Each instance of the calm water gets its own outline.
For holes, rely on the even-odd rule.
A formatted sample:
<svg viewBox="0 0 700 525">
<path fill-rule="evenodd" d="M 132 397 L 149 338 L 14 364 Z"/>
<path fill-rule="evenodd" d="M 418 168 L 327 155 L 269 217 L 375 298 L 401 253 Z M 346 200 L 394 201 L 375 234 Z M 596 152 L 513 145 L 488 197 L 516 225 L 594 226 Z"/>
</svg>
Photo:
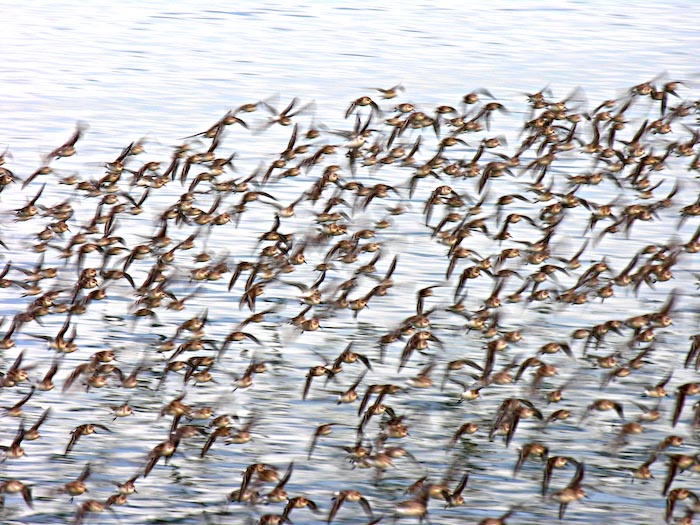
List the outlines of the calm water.
<svg viewBox="0 0 700 525">
<path fill-rule="evenodd" d="M 506 330 L 521 330 L 524 338 L 497 357 L 496 369 L 533 355 L 545 341 L 571 341 L 576 361 L 560 353 L 541 358 L 559 368 L 559 375 L 544 382 L 546 392 L 569 383 L 562 402 L 555 406 L 529 393 L 530 371 L 515 385 L 485 387 L 479 400 L 457 404 L 460 386 L 438 387 L 447 362 L 461 357 L 483 362 L 485 343 L 478 332 L 465 330 L 466 320 L 443 309 L 454 302 L 454 283 L 467 264 L 461 261 L 449 283 L 445 278 L 447 247 L 431 239 L 422 214 L 424 202 L 438 184 L 450 184 L 466 200 L 479 197 L 472 179 L 422 179 L 410 200 L 405 189 L 413 170 L 385 165 L 379 169 L 360 168 L 356 177 L 368 186 L 380 182 L 402 188 L 353 215 L 349 231 L 370 227 L 394 206 L 408 208 L 374 239 L 383 245 L 376 272 L 383 276 L 395 255 L 399 256 L 393 287 L 354 319 L 351 312 L 319 313 L 321 330 L 302 333 L 288 322 L 300 312 L 299 289 L 279 281 L 269 282 L 256 310 L 274 309 L 264 322 L 244 328 L 262 343 L 234 343 L 211 371 L 214 382 L 183 388 L 182 372 L 173 374 L 157 389 L 168 354 L 156 350 L 184 321 L 207 311 L 206 339 L 218 346 L 250 312 L 238 306 L 247 272 L 229 293 L 227 272 L 220 281 L 192 282 L 193 256 L 204 251 L 230 267 L 259 254 L 258 236 L 273 226 L 273 207 L 253 202 L 237 223 L 204 229 L 192 251 L 178 253 L 170 289 L 179 297 L 194 293 L 182 312 L 157 308 L 155 320 L 134 317 L 134 292 L 124 280 L 109 285 L 105 301 L 91 304 L 87 315 L 73 318 L 79 349 L 62 360 L 53 392 L 37 392 L 23 408 L 27 428 L 50 406 L 40 440 L 22 443 L 27 456 L 3 462 L 0 477 L 20 479 L 32 487 L 36 505 L 30 511 L 17 495 L 7 495 L 2 520 L 8 523 L 68 523 L 86 498 L 105 500 L 119 483 L 143 470 L 149 450 L 167 438 L 171 416 L 158 417 L 163 405 L 185 392 L 185 403 L 254 421 L 250 443 L 226 446 L 221 438 L 201 460 L 202 436 L 185 439 L 168 467 L 159 463 L 125 505 L 87 519 L 92 523 L 242 523 L 282 509 L 282 504 L 226 505 L 226 494 L 239 487 L 244 469 L 252 463 L 270 463 L 283 471 L 293 459 L 296 466 L 286 491 L 315 500 L 323 515 L 295 509 L 294 523 L 324 523 L 334 490 L 359 489 L 387 523 L 405 488 L 423 475 L 438 481 L 456 460 L 453 485 L 465 470 L 470 472 L 466 506 L 446 510 L 439 500 L 429 504 L 433 523 L 465 523 L 504 513 L 512 503 L 524 506 L 507 523 L 557 523 L 557 503 L 539 496 L 543 464 L 529 459 L 516 479 L 511 475 L 519 448 L 529 441 L 543 441 L 553 453 L 586 461 L 587 499 L 571 504 L 565 519 L 571 522 L 659 523 L 663 518 L 665 498 L 660 494 L 669 461 L 663 453 L 652 467 L 656 480 L 631 484 L 629 469 L 639 466 L 666 435 L 679 434 L 687 445 L 670 453 L 696 454 L 698 442 L 690 427 L 692 397 L 675 429 L 669 424 L 676 395 L 661 402 L 662 418 L 619 449 L 613 446 L 621 421 L 614 412 L 593 412 L 585 425 L 577 425 L 592 400 L 605 397 L 621 402 L 629 422 L 642 413 L 634 402 L 654 407 L 641 393 L 673 370 L 668 392 L 699 377 L 681 365 L 698 321 L 695 258 L 680 256 L 671 281 L 619 292 L 613 299 L 567 308 L 556 302 L 504 305 L 499 321 Z M 69 137 L 77 120 L 89 125 L 74 157 L 56 161 L 57 175 L 40 177 L 22 191 L 17 183 L 1 193 L 2 238 L 10 248 L 0 254 L 13 268 L 6 278 L 21 280 L 38 260 L 30 248 L 48 218 L 14 223 L 14 214 L 47 182 L 39 204 L 50 207 L 68 199 L 75 210 L 71 230 L 50 244 L 63 247 L 94 214 L 99 199 L 78 198 L 72 187 L 57 184 L 59 175 L 97 180 L 126 143 L 143 138 L 146 151 L 140 159 L 166 162 L 185 137 L 205 130 L 230 109 L 263 99 L 280 111 L 294 97 L 310 108 L 295 118 L 302 128 L 349 129 L 343 116 L 351 100 L 400 83 L 407 89 L 395 100 L 411 102 L 430 115 L 438 104 L 458 105 L 464 93 L 485 87 L 511 111 L 496 115 L 490 131 L 468 137 L 449 154 L 470 159 L 482 138 L 503 135 L 512 155 L 528 113 L 525 94 L 550 86 L 555 101 L 567 97 L 582 112 L 660 74 L 687 82 L 678 93 L 697 100 L 697 9 L 677 2 L 645 6 L 596 2 L 537 3 L 508 2 L 468 9 L 449 4 L 430 6 L 309 3 L 297 8 L 273 4 L 174 6 L 164 2 L 123 2 L 98 8 L 82 3 L 33 3 L 0 6 L 9 21 L 4 26 L 0 119 L 0 144 L 10 148 L 6 166 L 22 179 L 39 167 L 42 157 Z M 420 463 L 400 458 L 375 487 L 373 469 L 352 469 L 341 446 L 354 445 L 357 404 L 337 406 L 334 399 L 362 373 L 362 365 L 346 365 L 337 382 L 314 381 L 307 401 L 300 400 L 307 369 L 339 354 L 349 341 L 374 364 L 361 386 L 391 382 L 401 384 L 433 360 L 436 386 L 389 397 L 386 403 L 407 419 L 410 437 L 390 442 L 405 447 Z M 697 199 L 698 184 L 685 159 L 674 159 L 652 181 L 664 181 L 653 197 L 662 198 L 678 180 L 682 185 L 672 208 L 659 211 L 659 220 L 633 226 L 631 234 L 590 243 L 581 263 L 603 260 L 619 273 L 635 252 L 650 243 L 687 243 L 698 221 L 678 225 L 679 209 Z M 583 359 L 583 342 L 569 340 L 573 330 L 659 310 L 675 288 L 674 325 L 659 330 L 649 364 L 600 391 L 601 371 L 593 357 L 620 351 L 623 361 L 639 351 L 625 347 L 628 334 L 608 336 L 600 350 Z M 221 176 L 242 178 L 271 163 L 286 146 L 291 129 L 274 126 L 263 131 L 268 115 L 263 109 L 244 117 L 252 131 L 233 125 L 219 146 L 228 154 L 235 152 L 235 171 Z M 415 292 L 439 284 L 425 309 L 436 308 L 430 330 L 439 340 L 397 372 L 402 341 L 389 346 L 384 364 L 378 363 L 379 339 L 415 313 Z M 126 374 L 144 362 L 137 389 L 125 391 L 112 376 L 107 387 L 86 392 L 79 379 L 65 394 L 60 390 L 71 370 L 101 350 L 113 350 Z M 546 417 L 559 408 L 571 410 L 572 419 L 542 428 L 536 420 L 522 420 L 510 448 L 487 434 L 499 404 L 507 397 L 529 396 Z M 66 315 L 50 315 L 15 334 L 16 346 L 1 353 L 5 372 L 21 350 L 32 380 L 40 380 L 54 355 L 36 335 L 56 335 Z M 156 233 L 158 216 L 187 190 L 176 182 L 151 193 L 142 216 L 120 215 L 114 230 L 131 249 Z M 569 212 L 553 240 L 555 255 L 571 257 L 582 244 L 589 212 L 581 206 Z M 291 203 L 321 175 L 320 167 L 265 187 L 283 206 Z M 303 202 L 279 230 L 302 238 L 320 229 L 313 219 L 321 206 Z M 50 249 L 44 265 L 59 267 L 59 277 L 47 287 L 69 297 L 76 278 L 76 255 L 65 263 Z M 33 300 L 15 286 L 0 290 L 3 329 Z M 589 172 L 591 163 L 574 153 L 558 158 L 551 171 L 561 192 L 567 175 Z M 306 264 L 281 281 L 311 284 L 327 250 L 309 245 Z M 493 180 L 484 215 L 493 221 L 495 197 L 525 190 L 529 177 Z M 581 190 L 586 200 L 627 206 L 636 200 L 607 184 Z M 71 502 L 57 489 L 77 476 L 87 461 L 92 466 L 88 493 Z M 244 371 L 252 356 L 269 364 L 250 389 L 233 391 L 232 381 Z M 487 277 L 467 283 L 466 308 L 475 312 L 490 294 L 493 281 Z M 304 459 L 314 427 L 328 422 L 349 423 L 320 440 L 311 461 Z M 63 456 L 72 428 L 91 421 L 110 428 L 80 438 L 71 454 Z M 463 245 L 486 257 L 506 246 L 477 233 Z M 322 289 L 336 287 L 372 257 L 361 253 L 359 263 L 330 272 Z M 481 427 L 446 454 L 446 445 L 456 428 L 470 420 Z M 341 523 L 366 523 L 356 504 L 346 504 L 336 519 Z M 19 419 L 0 418 L 0 444 L 11 444 Z M 29 389 L 26 385 L 0 392 L 3 407 L 12 407 Z M 573 285 L 580 274 L 559 275 L 541 286 L 554 290 Z M 425 163 L 436 150 L 435 137 L 426 134 L 417 156 Z M 152 259 L 134 262 L 130 270 L 137 284 L 145 279 Z M 200 228 L 183 224 L 166 232 L 178 243 Z M 551 490 L 563 489 L 574 471 L 554 470 Z M 539 233 L 524 223 L 513 227 L 518 238 L 536 242 Z M 114 421 L 111 409 L 128 401 L 135 415 Z M 629 114 L 637 124 L 657 111 L 641 105 Z M 368 292 L 377 282 L 363 276 L 351 299 Z M 683 472 L 673 486 L 693 488 L 698 476 Z M 343 148 L 323 162 L 347 166 Z M 100 267 L 101 254 L 87 254 L 82 267 Z M 536 206 L 517 201 L 508 211 L 532 213 Z M 215 196 L 202 193 L 195 204 L 207 211 Z M 343 138 L 325 133 L 320 143 L 342 144 Z M 409 148 L 418 134 L 409 132 L 399 142 Z M 177 359 L 217 353 L 209 347 Z M 231 208 L 241 197 L 231 194 L 221 207 Z M 509 280 L 504 294 L 513 293 L 519 283 Z M 437 208 L 430 223 L 434 226 L 444 213 Z M 137 199 L 143 190 L 121 187 Z M 658 154 L 670 140 L 658 137 Z M 471 382 L 465 369 L 454 375 Z M 201 171 L 193 167 L 188 182 Z"/>
</svg>

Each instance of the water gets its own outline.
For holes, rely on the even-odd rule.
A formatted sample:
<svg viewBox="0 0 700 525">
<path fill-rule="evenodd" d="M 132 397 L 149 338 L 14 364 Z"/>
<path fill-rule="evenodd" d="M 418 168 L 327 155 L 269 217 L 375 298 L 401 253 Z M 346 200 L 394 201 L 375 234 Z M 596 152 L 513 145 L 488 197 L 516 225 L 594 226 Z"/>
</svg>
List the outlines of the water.
<svg viewBox="0 0 700 525">
<path fill-rule="evenodd" d="M 454 283 L 469 262 L 460 259 L 449 284 L 445 277 L 447 247 L 430 238 L 421 211 L 435 186 L 449 183 L 465 200 L 479 200 L 474 180 L 421 178 L 411 200 L 404 188 L 413 170 L 387 165 L 377 169 L 358 168 L 357 178 L 368 186 L 381 182 L 401 189 L 353 214 L 350 231 L 369 228 L 397 205 L 409 209 L 373 238 L 383 246 L 376 273 L 382 276 L 398 253 L 394 287 L 354 318 L 350 311 L 318 312 L 322 329 L 303 333 L 288 322 L 301 311 L 300 290 L 284 282 L 313 283 L 327 248 L 308 243 L 307 264 L 267 285 L 256 311 L 272 309 L 265 322 L 244 327 L 262 343 L 233 343 L 211 370 L 214 382 L 183 387 L 182 372 L 169 374 L 157 390 L 169 353 L 156 352 L 185 320 L 208 313 L 204 339 L 218 346 L 250 312 L 238 305 L 248 273 L 228 292 L 229 272 L 219 281 L 191 282 L 194 255 L 205 251 L 231 269 L 259 253 L 258 236 L 273 226 L 272 199 L 261 197 L 233 224 L 203 228 L 192 250 L 178 252 L 168 289 L 179 298 L 193 293 L 182 312 L 155 308 L 156 318 L 137 318 L 134 292 L 124 280 L 109 284 L 105 301 L 90 303 L 87 314 L 71 318 L 79 350 L 61 360 L 54 391 L 36 393 L 23 408 L 27 429 L 50 406 L 41 439 L 23 443 L 27 456 L 3 462 L 1 476 L 22 480 L 32 487 L 35 509 L 26 508 L 19 495 L 8 494 L 2 520 L 9 523 L 56 523 L 70 520 L 86 498 L 105 500 L 119 483 L 142 471 L 149 451 L 167 438 L 171 416 L 158 417 L 165 404 L 186 391 L 186 404 L 240 416 L 239 427 L 254 417 L 251 442 L 237 446 L 219 438 L 205 458 L 198 457 L 205 437 L 185 438 L 168 467 L 161 460 L 123 507 L 86 517 L 89 522 L 170 523 L 214 523 L 256 521 L 261 514 L 281 512 L 281 503 L 249 507 L 225 501 L 251 463 L 270 463 L 281 470 L 296 461 L 287 492 L 315 500 L 323 514 L 294 510 L 294 523 L 324 522 L 334 490 L 359 489 L 386 523 L 407 486 L 425 474 L 438 482 L 456 462 L 452 486 L 465 470 L 471 472 L 464 506 L 446 510 L 438 500 L 429 504 L 432 522 L 459 523 L 502 514 L 513 504 L 522 505 L 507 523 L 557 522 L 557 503 L 539 496 L 543 464 L 528 459 L 516 479 L 511 473 L 519 448 L 529 441 L 542 440 L 554 454 L 585 460 L 587 500 L 571 503 L 565 519 L 575 522 L 657 523 L 663 518 L 665 499 L 660 493 L 669 460 L 662 453 L 652 467 L 656 480 L 631 484 L 629 472 L 647 459 L 657 443 L 672 433 L 684 437 L 686 448 L 669 450 L 693 455 L 698 435 L 690 430 L 692 397 L 675 429 L 669 425 L 677 386 L 697 380 L 697 373 L 681 366 L 697 323 L 694 257 L 682 253 L 671 281 L 616 291 L 616 297 L 571 308 L 554 301 L 503 306 L 499 322 L 505 330 L 521 329 L 524 339 L 497 356 L 496 369 L 533 355 L 545 341 L 569 341 L 577 361 L 562 354 L 538 356 L 559 369 L 559 375 L 543 382 L 544 393 L 570 382 L 561 404 L 551 405 L 529 392 L 530 370 L 514 385 L 484 387 L 481 399 L 458 404 L 458 385 L 438 389 L 447 361 L 464 357 L 483 363 L 485 342 L 478 331 L 466 331 L 464 319 L 443 309 L 454 302 Z M 458 105 L 464 93 L 486 87 L 510 112 L 495 115 L 491 131 L 464 135 L 465 142 L 447 150 L 450 158 L 471 158 L 481 138 L 504 134 L 511 155 L 528 112 L 524 95 L 550 86 L 555 101 L 573 94 L 569 104 L 583 111 L 661 73 L 686 82 L 678 93 L 696 100 L 697 8 L 675 3 L 647 5 L 570 2 L 553 7 L 537 3 L 509 2 L 477 7 L 309 3 L 295 8 L 275 4 L 194 6 L 127 2 L 107 6 L 37 3 L 2 6 L 7 18 L 3 43 L 0 143 L 10 148 L 6 166 L 22 179 L 35 170 L 45 154 L 68 139 L 78 121 L 89 125 L 74 157 L 56 160 L 57 175 L 41 176 L 22 191 L 17 183 L 2 192 L 4 261 L 13 261 L 8 279 L 22 280 L 39 258 L 29 248 L 49 218 L 14 223 L 13 216 L 47 182 L 39 203 L 48 207 L 67 200 L 75 210 L 71 230 L 50 244 L 63 247 L 95 213 L 100 198 L 87 198 L 57 180 L 73 173 L 86 180 L 99 178 L 127 143 L 143 138 L 146 152 L 131 162 L 160 161 L 165 169 L 176 143 L 209 127 L 231 108 L 265 99 L 280 111 L 294 97 L 313 106 L 295 118 L 303 132 L 311 126 L 346 130 L 353 124 L 342 117 L 352 99 L 401 83 L 406 89 L 396 100 L 411 102 L 430 115 L 438 104 Z M 410 437 L 388 443 L 404 446 L 420 463 L 401 458 L 373 485 L 374 470 L 352 469 L 341 447 L 354 445 L 357 404 L 337 406 L 334 399 L 362 373 L 363 365 L 348 365 L 335 382 L 314 379 L 307 401 L 300 397 L 307 369 L 339 354 L 349 341 L 374 364 L 362 384 L 402 384 L 433 360 L 435 387 L 387 396 L 386 403 L 407 419 Z M 687 243 L 698 223 L 692 218 L 678 228 L 678 211 L 697 197 L 697 180 L 685 167 L 689 159 L 672 157 L 651 182 L 664 181 L 653 199 L 664 197 L 678 179 L 682 185 L 672 208 L 659 210 L 659 220 L 633 225 L 630 235 L 593 239 L 610 221 L 600 222 L 582 259 L 583 267 L 603 258 L 618 273 L 634 253 L 652 242 Z M 655 329 L 657 339 L 647 365 L 599 390 L 604 373 L 592 357 L 620 351 L 624 362 L 642 349 L 624 347 L 631 331 L 606 336 L 600 349 L 583 358 L 583 342 L 570 340 L 572 330 L 658 310 L 676 289 L 672 327 Z M 291 128 L 265 127 L 267 112 L 240 115 L 251 129 L 231 125 L 222 140 L 221 151 L 236 154 L 233 171 L 220 177 L 241 179 L 275 160 L 289 139 Z M 662 418 L 618 448 L 613 446 L 622 421 L 612 412 L 592 412 L 585 425 L 577 424 L 590 402 L 605 397 L 622 402 L 628 422 L 642 413 L 632 402 L 655 406 L 641 394 L 672 370 L 671 398 L 661 401 Z M 426 301 L 436 341 L 397 372 L 403 341 L 388 346 L 385 363 L 378 363 L 379 339 L 415 312 L 416 291 L 440 284 Z M 54 354 L 37 335 L 55 336 L 66 317 L 58 313 L 21 327 L 13 348 L 1 351 L 6 372 L 21 350 L 32 380 L 41 380 Z M 143 215 L 118 214 L 114 232 L 130 250 L 157 232 L 159 215 L 188 189 L 175 182 L 150 193 Z M 60 392 L 69 372 L 99 350 L 113 350 L 125 375 L 143 362 L 137 389 L 125 391 L 111 375 L 107 387 L 85 391 L 82 377 L 66 392 Z M 508 397 L 529 397 L 546 417 L 559 408 L 571 410 L 572 419 L 543 426 L 537 420 L 522 420 L 510 448 L 487 434 L 499 404 Z M 318 166 L 264 187 L 285 207 L 311 186 L 328 163 L 341 164 L 343 180 L 351 180 L 342 146 Z M 570 258 L 581 245 L 589 212 L 582 205 L 569 211 L 553 240 L 554 254 Z M 319 233 L 313 218 L 320 208 L 303 201 L 279 229 L 298 238 Z M 58 267 L 60 276 L 45 289 L 59 289 L 62 302 L 70 298 L 77 274 L 75 255 L 66 263 L 50 248 L 44 265 Z M 590 171 L 590 163 L 576 153 L 560 154 L 551 169 L 561 189 L 565 176 Z M 4 327 L 33 300 L 14 286 L 0 290 Z M 363 252 L 353 266 L 334 261 L 322 289 L 332 290 L 373 257 Z M 484 276 L 467 283 L 466 310 L 475 311 L 491 293 L 493 280 Z M 504 194 L 524 191 L 531 175 L 491 180 L 487 203 Z M 59 487 L 77 477 L 86 462 L 92 464 L 87 493 L 70 503 Z M 255 375 L 253 388 L 233 391 L 232 381 L 244 372 L 252 356 L 267 362 L 268 373 Z M 618 191 L 608 182 L 576 193 L 597 204 L 615 201 Z M 109 428 L 81 438 L 67 457 L 62 455 L 73 428 L 91 421 Z M 463 245 L 484 256 L 506 248 L 476 231 Z M 320 439 L 311 461 L 305 459 L 313 428 L 328 422 L 345 423 Z M 446 453 L 449 437 L 467 420 L 481 427 Z M 541 287 L 562 291 L 581 275 L 558 272 Z M 366 523 L 356 504 L 346 503 L 336 519 L 342 523 Z M 200 229 L 194 225 L 169 225 L 167 232 L 175 244 Z M 145 279 L 153 259 L 136 260 L 128 270 L 138 285 Z M 525 222 L 511 226 L 514 237 L 534 242 L 541 235 Z M 10 408 L 30 389 L 25 385 L 1 392 L 2 405 Z M 426 162 L 436 149 L 435 136 L 425 132 L 417 158 Z M 0 443 L 10 445 L 19 419 L 4 417 Z M 640 103 L 628 115 L 637 125 L 658 111 Z M 574 472 L 554 470 L 551 492 L 563 488 Z M 377 284 L 365 276 L 348 296 L 356 300 Z M 128 401 L 135 415 L 113 421 L 112 408 Z M 532 214 L 541 206 L 517 201 L 505 211 Z M 195 205 L 205 211 L 215 202 L 214 194 L 196 194 Z M 87 253 L 81 267 L 101 267 L 102 255 Z M 217 354 L 206 341 L 203 351 L 183 353 L 178 359 Z M 693 486 L 693 474 L 681 473 L 672 488 Z M 120 189 L 137 200 L 144 190 L 123 184 Z M 325 132 L 320 143 L 342 144 L 345 139 Z M 419 133 L 410 131 L 398 141 L 408 149 Z M 227 196 L 218 211 L 237 205 L 240 195 Z M 516 291 L 520 281 L 509 278 L 503 296 Z M 629 192 L 614 203 L 625 207 L 637 198 Z M 524 277 L 534 271 L 531 266 L 512 265 Z M 438 206 L 430 223 L 435 226 L 445 211 Z M 489 207 L 489 234 L 498 231 Z M 379 427 L 373 419 L 366 434 L 374 437 Z M 669 142 L 658 136 L 656 154 Z M 452 373 L 470 383 L 467 370 Z M 202 171 L 193 165 L 187 183 Z M 113 257 L 112 268 L 129 253 Z"/>
</svg>

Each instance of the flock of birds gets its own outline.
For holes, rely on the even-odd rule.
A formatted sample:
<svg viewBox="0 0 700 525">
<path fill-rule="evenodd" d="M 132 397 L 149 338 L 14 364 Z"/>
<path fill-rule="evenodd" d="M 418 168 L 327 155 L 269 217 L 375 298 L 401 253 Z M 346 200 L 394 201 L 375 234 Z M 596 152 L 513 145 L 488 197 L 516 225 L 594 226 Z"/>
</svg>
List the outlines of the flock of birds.
<svg viewBox="0 0 700 525">
<path fill-rule="evenodd" d="M 691 524 L 700 510 L 698 431 L 700 424 L 700 337 L 693 267 L 700 249 L 700 103 L 687 83 L 656 78 L 590 108 L 579 90 L 560 100 L 547 88 L 504 105 L 484 88 L 465 95 L 455 104 L 428 108 L 405 101 L 403 87 L 370 90 L 347 106 L 341 130 L 316 123 L 316 108 L 295 98 L 280 112 L 270 100 L 241 105 L 171 150 L 169 159 L 154 160 L 148 139 L 131 142 L 115 157 L 73 173 L 70 164 L 86 144 L 87 127 L 80 122 L 68 140 L 48 153 L 33 172 L 14 167 L 11 145 L 0 155 L 0 227 L 1 375 L 0 490 L 4 519 L 42 520 L 42 506 L 76 523 L 115 518 L 133 506 L 147 519 L 167 520 L 172 507 L 187 506 L 187 493 L 167 491 L 189 479 L 202 493 L 197 521 L 217 522 L 233 516 L 259 524 L 316 523 L 463 522 L 465 517 L 486 525 L 533 519 L 589 519 L 594 511 L 614 519 L 620 508 L 654 523 L 656 506 L 667 522 Z M 248 157 L 260 165 L 243 170 L 246 144 L 259 148 Z M 625 500 L 642 488 L 657 499 Z M 523 116 L 522 127 L 495 132 Z"/>
</svg>

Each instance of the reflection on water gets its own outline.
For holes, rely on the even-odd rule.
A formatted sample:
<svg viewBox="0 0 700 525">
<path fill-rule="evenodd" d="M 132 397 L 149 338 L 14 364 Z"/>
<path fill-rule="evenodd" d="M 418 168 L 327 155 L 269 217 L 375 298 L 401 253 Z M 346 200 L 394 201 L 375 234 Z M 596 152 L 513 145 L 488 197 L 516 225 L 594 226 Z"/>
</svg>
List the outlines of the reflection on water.
<svg viewBox="0 0 700 525">
<path fill-rule="evenodd" d="M 574 464 L 553 469 L 546 497 L 541 495 L 546 459 L 528 456 L 514 475 L 519 453 L 535 442 L 585 465 L 585 500 L 570 503 L 565 520 L 586 523 L 601 520 L 659 523 L 668 502 L 678 498 L 673 518 L 681 517 L 696 500 L 676 490 L 691 487 L 698 462 L 691 458 L 670 483 L 671 465 L 697 443 L 696 362 L 684 363 L 696 331 L 697 95 L 682 43 L 691 17 L 671 5 L 663 12 L 679 36 L 675 43 L 658 40 L 654 8 L 627 9 L 622 17 L 601 4 L 579 30 L 600 35 L 562 53 L 573 23 L 593 8 L 567 2 L 562 10 L 515 4 L 484 10 L 481 17 L 448 8 L 373 9 L 360 28 L 355 11 L 339 6 L 244 9 L 174 10 L 158 3 L 96 12 L 80 5 L 83 23 L 75 24 L 76 5 L 52 10 L 50 27 L 39 33 L 49 7 L 18 8 L 4 68 L 15 80 L 3 103 L 4 183 L 0 196 L 2 253 L 2 406 L 8 410 L 30 394 L 18 417 L 3 415 L 0 444 L 8 447 L 0 475 L 31 486 L 33 509 L 6 486 L 2 519 L 9 524 L 69 522 L 90 499 L 103 503 L 134 475 L 137 493 L 99 513 L 85 512 L 87 522 L 240 523 L 283 511 L 285 503 L 263 499 L 276 483 L 251 477 L 250 487 L 262 496 L 255 506 L 228 500 L 252 464 L 294 469 L 284 490 L 314 500 L 320 512 L 298 507 L 289 516 L 294 523 L 326 522 L 334 491 L 354 489 L 365 495 L 375 515 L 389 522 L 407 487 L 423 477 L 452 489 L 469 472 L 464 505 L 447 508 L 438 498 L 428 503 L 431 522 L 458 523 L 498 516 L 512 509 L 507 523 L 558 522 L 557 494 L 576 477 Z M 142 476 L 155 448 L 176 434 L 181 439 L 171 460 L 159 459 L 147 477 Z M 397 392 L 374 393 L 364 410 L 387 410 L 364 420 L 357 407 L 370 385 L 399 385 Z M 89 462 L 88 491 L 71 502 L 63 484 L 76 479 Z M 345 500 L 336 522 L 367 523 L 359 504 Z M 450 74 L 469 48 L 474 77 L 489 71 L 488 82 Z M 517 429 L 508 445 L 496 415 L 507 399 L 518 399 L 499 421 Z M 643 24 L 648 45 L 639 50 L 626 32 Z M 650 459 L 653 479 L 631 481 L 633 471 Z M 406 89 L 389 100 L 372 87 L 389 88 L 398 78 Z M 615 70 L 609 62 L 614 45 L 631 58 Z M 97 425 L 64 453 L 76 427 Z M 333 365 L 350 342 L 359 360 Z M 308 460 L 314 430 L 332 422 L 331 435 L 320 435 Z M 680 77 L 656 76 L 649 91 L 639 83 L 668 68 Z M 36 441 L 26 432 L 50 408 Z M 393 466 L 377 470 L 382 451 L 394 453 Z M 336 403 L 356 382 L 358 401 Z M 521 40 L 531 54 L 513 53 L 509 43 Z M 471 27 L 457 43 L 448 28 Z M 674 426 L 672 418 L 684 391 L 688 396 Z M 55 363 L 54 389 L 41 388 Z M 356 444 L 366 447 L 368 458 L 350 455 Z M 469 105 L 461 98 L 472 89 L 480 100 Z M 52 167 L 25 184 L 31 173 L 45 164 Z M 671 62 L 659 63 L 650 49 L 656 47 Z M 629 73 L 635 56 L 645 75 Z M 550 81 L 558 87 L 527 99 Z M 86 129 L 70 141 L 76 120 Z M 317 374 L 301 399 L 312 366 Z M 603 412 L 600 399 L 620 404 Z M 172 434 L 178 403 L 183 414 Z M 26 454 L 12 453 L 13 439 Z M 12 381 L 25 369 L 28 380 Z"/>
</svg>

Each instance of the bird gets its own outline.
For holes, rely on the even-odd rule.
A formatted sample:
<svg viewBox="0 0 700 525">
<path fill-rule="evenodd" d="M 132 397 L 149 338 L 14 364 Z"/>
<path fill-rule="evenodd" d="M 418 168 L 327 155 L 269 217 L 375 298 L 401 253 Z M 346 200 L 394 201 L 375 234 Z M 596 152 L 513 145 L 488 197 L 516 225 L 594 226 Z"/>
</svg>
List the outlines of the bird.
<svg viewBox="0 0 700 525">
<path fill-rule="evenodd" d="M 355 503 L 359 503 L 363 511 L 371 520 L 373 517 L 373 513 L 370 505 L 367 499 L 358 491 L 350 489 L 346 489 L 334 493 L 332 500 L 332 505 L 326 521 L 329 525 L 334 519 L 344 502 Z"/>
<path fill-rule="evenodd" d="M 83 436 L 90 435 L 96 432 L 97 429 L 103 430 L 109 432 L 111 431 L 105 426 L 97 423 L 88 423 L 79 425 L 70 431 L 71 437 L 68 443 L 64 452 L 64 456 L 67 456 L 72 450 L 82 435 Z"/>
</svg>

